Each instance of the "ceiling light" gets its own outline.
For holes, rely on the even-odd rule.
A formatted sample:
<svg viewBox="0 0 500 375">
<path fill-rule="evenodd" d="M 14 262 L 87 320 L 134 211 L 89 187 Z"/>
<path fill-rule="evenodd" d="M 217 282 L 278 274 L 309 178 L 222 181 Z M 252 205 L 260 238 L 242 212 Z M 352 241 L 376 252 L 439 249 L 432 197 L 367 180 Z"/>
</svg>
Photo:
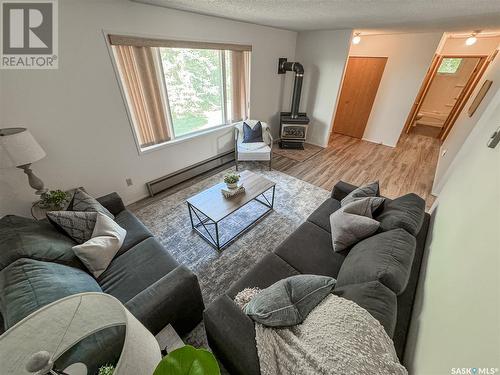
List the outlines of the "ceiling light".
<svg viewBox="0 0 500 375">
<path fill-rule="evenodd" d="M 355 33 L 355 35 L 352 39 L 352 43 L 356 45 L 359 44 L 361 40 L 360 33 Z"/>
<path fill-rule="evenodd" d="M 476 34 L 478 33 L 474 32 L 473 32 L 470 37 L 466 39 L 465 43 L 467 46 L 471 46 L 475 44 L 477 41 Z"/>
</svg>

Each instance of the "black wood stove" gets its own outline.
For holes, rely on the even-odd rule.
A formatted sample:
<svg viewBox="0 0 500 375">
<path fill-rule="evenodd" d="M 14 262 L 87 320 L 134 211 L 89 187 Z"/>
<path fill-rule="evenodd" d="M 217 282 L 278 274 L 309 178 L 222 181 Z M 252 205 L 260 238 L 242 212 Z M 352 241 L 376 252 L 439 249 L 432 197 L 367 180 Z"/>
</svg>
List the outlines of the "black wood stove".
<svg viewBox="0 0 500 375">
<path fill-rule="evenodd" d="M 287 58 L 279 58 L 278 70 L 278 74 L 284 74 L 288 71 L 295 71 L 295 76 L 291 108 L 291 112 L 280 112 L 280 142 L 279 144 L 281 148 L 288 148 L 303 149 L 307 134 L 309 119 L 305 112 L 299 112 L 299 108 L 304 70 L 302 65 L 297 62 L 287 62 Z"/>
</svg>

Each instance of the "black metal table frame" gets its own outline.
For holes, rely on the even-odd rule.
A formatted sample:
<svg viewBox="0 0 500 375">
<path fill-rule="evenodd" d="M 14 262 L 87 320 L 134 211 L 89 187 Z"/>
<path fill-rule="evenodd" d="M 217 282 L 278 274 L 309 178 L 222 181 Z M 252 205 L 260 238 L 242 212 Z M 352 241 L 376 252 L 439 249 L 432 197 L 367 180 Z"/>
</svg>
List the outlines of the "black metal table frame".
<svg viewBox="0 0 500 375">
<path fill-rule="evenodd" d="M 198 233 L 202 238 L 217 250 L 220 251 L 226 247 L 242 234 L 254 226 L 262 219 L 273 210 L 274 206 L 275 190 L 275 184 L 273 186 L 264 191 L 235 210 L 217 221 L 213 220 L 200 210 L 188 202 L 187 202 L 192 229 Z M 219 224 L 222 220 L 238 211 L 252 201 L 256 201 L 269 208 L 265 212 L 258 217 L 229 239 L 222 244 L 220 244 L 219 231 Z M 207 227 L 214 226 L 215 230 L 215 238 L 214 238 Z M 272 189 L 272 193 L 271 202 L 265 195 L 265 193 Z M 195 224 L 194 217 L 199 221 Z M 265 201 L 260 199 L 261 195 Z"/>
</svg>

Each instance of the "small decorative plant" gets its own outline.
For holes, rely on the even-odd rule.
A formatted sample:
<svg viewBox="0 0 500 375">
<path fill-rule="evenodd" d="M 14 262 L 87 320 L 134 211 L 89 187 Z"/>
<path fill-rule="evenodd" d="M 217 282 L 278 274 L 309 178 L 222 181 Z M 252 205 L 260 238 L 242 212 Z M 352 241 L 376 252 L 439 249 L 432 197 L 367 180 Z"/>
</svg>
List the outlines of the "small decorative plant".
<svg viewBox="0 0 500 375">
<path fill-rule="evenodd" d="M 114 366 L 110 365 L 105 365 L 100 367 L 98 372 L 97 375 L 113 375 L 115 369 Z"/>
<path fill-rule="evenodd" d="M 212 353 L 203 349 L 197 349 L 189 345 L 187 345 L 173 351 L 163 358 L 154 371 L 153 375 L 220 375 L 220 370 L 217 361 Z"/>
<path fill-rule="evenodd" d="M 225 182 L 228 188 L 232 189 L 237 188 L 237 183 L 238 183 L 240 179 L 240 175 L 232 172 L 228 172 L 230 173 L 225 174 L 224 178 L 224 182 Z"/>
<path fill-rule="evenodd" d="M 54 210 L 59 210 L 63 209 L 69 200 L 70 196 L 69 194 L 63 191 L 58 189 L 59 190 L 52 190 L 42 194 L 40 198 L 40 207 L 42 208 Z"/>
</svg>

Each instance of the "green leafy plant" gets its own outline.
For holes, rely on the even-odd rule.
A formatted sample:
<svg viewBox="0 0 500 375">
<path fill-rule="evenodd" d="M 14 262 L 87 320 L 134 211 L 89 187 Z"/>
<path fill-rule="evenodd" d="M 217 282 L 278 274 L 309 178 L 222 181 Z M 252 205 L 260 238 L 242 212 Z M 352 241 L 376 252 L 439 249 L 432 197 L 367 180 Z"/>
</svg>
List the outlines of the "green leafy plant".
<svg viewBox="0 0 500 375">
<path fill-rule="evenodd" d="M 99 368 L 97 375 L 111 375 L 113 374 L 115 369 L 114 366 L 110 365 L 104 365 Z"/>
<path fill-rule="evenodd" d="M 240 179 L 240 175 L 232 172 L 228 172 L 230 173 L 225 174 L 224 178 L 224 182 L 227 184 L 232 184 L 237 183 Z"/>
<path fill-rule="evenodd" d="M 55 210 L 59 210 L 65 207 L 66 203 L 69 201 L 70 195 L 62 190 L 52 190 L 42 194 L 40 198 L 40 207 L 43 208 Z"/>
<path fill-rule="evenodd" d="M 169 353 L 158 365 L 153 374 L 154 375 L 220 375 L 220 370 L 217 361 L 212 353 L 203 349 L 197 349 L 191 346 L 187 345 Z"/>
</svg>

